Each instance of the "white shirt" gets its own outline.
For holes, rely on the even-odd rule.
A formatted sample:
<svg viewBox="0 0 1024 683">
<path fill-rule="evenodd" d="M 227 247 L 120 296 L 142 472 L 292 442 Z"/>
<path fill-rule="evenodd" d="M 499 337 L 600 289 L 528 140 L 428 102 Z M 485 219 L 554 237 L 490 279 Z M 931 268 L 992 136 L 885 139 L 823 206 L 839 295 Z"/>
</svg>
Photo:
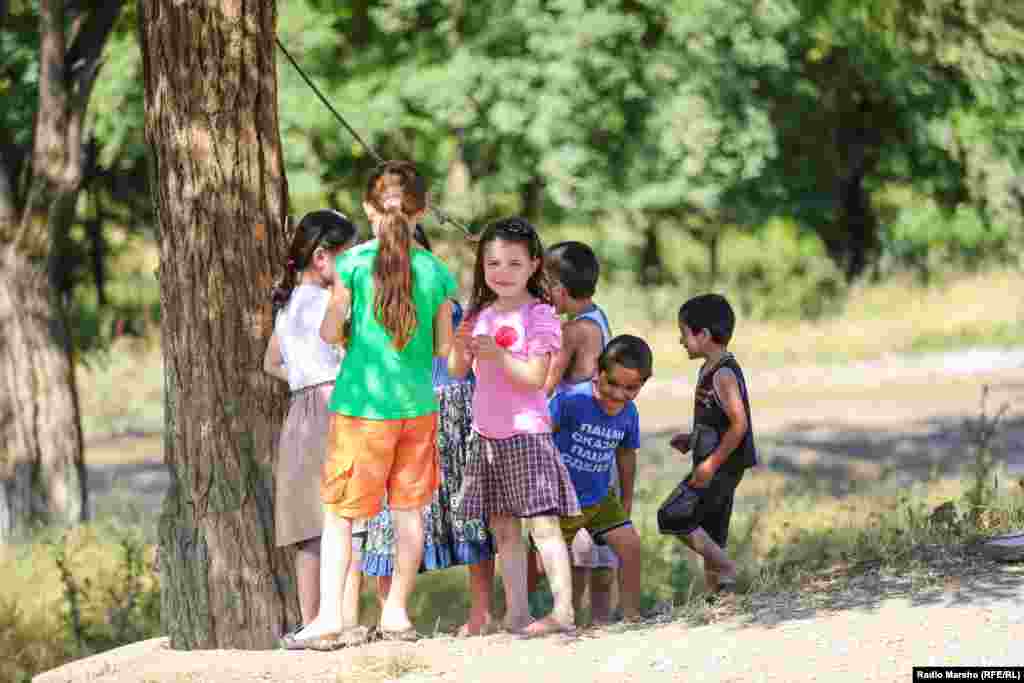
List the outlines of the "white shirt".
<svg viewBox="0 0 1024 683">
<path fill-rule="evenodd" d="M 341 347 L 325 343 L 320 336 L 320 327 L 325 315 L 330 295 L 328 290 L 315 285 L 302 284 L 294 288 L 286 306 L 277 314 L 274 331 L 278 338 L 290 389 L 296 391 L 302 388 L 335 381 L 341 364 L 342 352 Z"/>
</svg>

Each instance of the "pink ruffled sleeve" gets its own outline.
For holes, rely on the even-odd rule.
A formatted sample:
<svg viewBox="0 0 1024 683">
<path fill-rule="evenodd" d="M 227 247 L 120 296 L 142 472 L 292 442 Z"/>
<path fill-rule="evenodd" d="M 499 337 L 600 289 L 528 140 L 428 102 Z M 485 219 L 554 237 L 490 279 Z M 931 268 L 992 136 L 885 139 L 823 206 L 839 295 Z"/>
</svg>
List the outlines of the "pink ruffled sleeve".
<svg viewBox="0 0 1024 683">
<path fill-rule="evenodd" d="M 536 355 L 553 354 L 560 350 L 562 342 L 562 336 L 561 323 L 553 307 L 547 304 L 538 303 L 530 307 L 527 314 L 526 329 L 526 353 L 530 356 Z"/>
</svg>

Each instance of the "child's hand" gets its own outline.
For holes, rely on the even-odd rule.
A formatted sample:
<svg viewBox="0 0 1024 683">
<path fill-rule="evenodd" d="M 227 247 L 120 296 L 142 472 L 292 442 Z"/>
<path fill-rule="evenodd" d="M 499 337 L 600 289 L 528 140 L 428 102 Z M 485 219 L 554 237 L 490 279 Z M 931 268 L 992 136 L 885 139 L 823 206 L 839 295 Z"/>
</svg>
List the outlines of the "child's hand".
<svg viewBox="0 0 1024 683">
<path fill-rule="evenodd" d="M 472 327 L 468 320 L 463 320 L 456 329 L 453 343 L 459 352 L 466 353 L 471 350 L 472 342 Z"/>
<path fill-rule="evenodd" d="M 707 487 L 711 481 L 715 473 L 715 469 L 709 457 L 698 465 L 693 471 L 690 476 L 690 487 L 702 489 Z"/>
<path fill-rule="evenodd" d="M 690 449 L 690 439 L 691 435 L 687 432 L 683 432 L 678 434 L 671 438 L 670 443 L 671 447 L 683 454 L 687 453 Z"/>
<path fill-rule="evenodd" d="M 486 335 L 478 335 L 473 338 L 471 349 L 478 358 L 486 360 L 496 360 L 500 358 L 504 351 L 497 343 L 493 336 Z"/>
<path fill-rule="evenodd" d="M 699 388 L 695 390 L 696 400 L 704 406 L 711 406 L 714 402 L 714 392 L 708 389 Z"/>
</svg>

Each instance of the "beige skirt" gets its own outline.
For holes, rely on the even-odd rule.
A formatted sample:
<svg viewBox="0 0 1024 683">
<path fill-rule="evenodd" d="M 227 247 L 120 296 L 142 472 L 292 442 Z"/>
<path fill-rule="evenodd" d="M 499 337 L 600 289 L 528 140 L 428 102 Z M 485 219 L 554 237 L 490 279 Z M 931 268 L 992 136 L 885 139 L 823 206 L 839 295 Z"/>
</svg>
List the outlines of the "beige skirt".
<svg viewBox="0 0 1024 683">
<path fill-rule="evenodd" d="M 334 383 L 325 383 L 298 390 L 292 394 L 288 413 L 280 435 L 278 454 L 275 470 L 275 537 L 277 546 L 287 546 L 321 536 L 323 527 L 323 505 L 320 498 L 320 481 L 327 448 L 327 437 L 330 418 L 328 403 Z"/>
</svg>

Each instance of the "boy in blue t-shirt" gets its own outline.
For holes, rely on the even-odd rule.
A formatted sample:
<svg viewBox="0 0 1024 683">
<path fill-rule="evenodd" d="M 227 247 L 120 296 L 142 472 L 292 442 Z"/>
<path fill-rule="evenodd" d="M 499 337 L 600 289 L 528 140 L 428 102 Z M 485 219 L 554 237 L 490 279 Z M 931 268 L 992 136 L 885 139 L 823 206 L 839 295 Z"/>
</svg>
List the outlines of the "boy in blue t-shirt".
<svg viewBox="0 0 1024 683">
<path fill-rule="evenodd" d="M 610 546 L 620 559 L 622 592 L 620 603 L 626 620 L 638 619 L 641 578 L 641 541 L 630 519 L 634 490 L 637 450 L 639 446 L 639 414 L 633 401 L 652 373 L 652 353 L 646 342 L 632 335 L 620 335 L 610 341 L 598 359 L 598 374 L 589 386 L 582 386 L 570 393 L 556 395 L 549 404 L 555 443 L 568 470 L 577 493 L 582 515 L 561 519 L 561 530 L 568 544 L 581 528 L 586 528 L 597 544 Z M 622 494 L 620 499 L 611 486 L 613 465 L 617 467 Z"/>
</svg>

